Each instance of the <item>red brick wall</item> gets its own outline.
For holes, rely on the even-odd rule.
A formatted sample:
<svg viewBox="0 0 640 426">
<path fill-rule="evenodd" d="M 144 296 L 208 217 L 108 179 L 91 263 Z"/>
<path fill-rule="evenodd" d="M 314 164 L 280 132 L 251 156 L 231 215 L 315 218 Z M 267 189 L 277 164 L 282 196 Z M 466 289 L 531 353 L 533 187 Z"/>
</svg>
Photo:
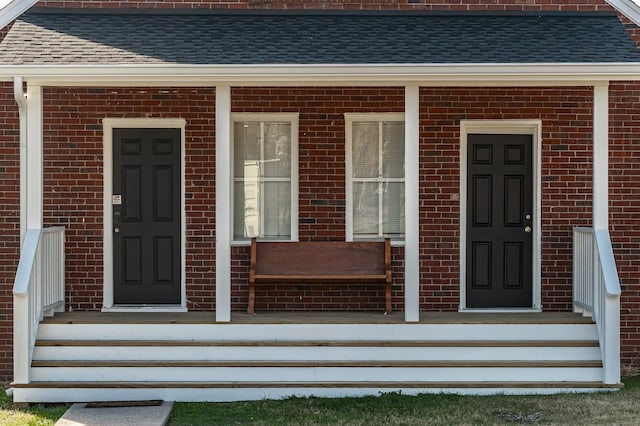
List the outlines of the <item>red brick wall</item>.
<svg viewBox="0 0 640 426">
<path fill-rule="evenodd" d="M 421 277 L 422 282 L 421 307 L 427 310 L 457 310 L 459 297 L 459 208 L 456 196 L 459 192 L 459 119 L 543 119 L 543 304 L 547 310 L 568 310 L 571 302 L 571 226 L 590 224 L 591 89 L 423 89 L 421 93 Z M 68 225 L 68 303 L 72 309 L 99 309 L 102 301 L 102 197 L 101 164 L 102 144 L 101 119 L 105 117 L 185 117 L 187 121 L 187 195 L 188 234 L 187 239 L 187 272 L 190 309 L 212 309 L 214 300 L 214 236 L 213 124 L 213 94 L 194 89 L 49 89 L 45 91 L 45 192 L 45 219 L 47 223 Z M 234 88 L 232 94 L 232 112 L 300 112 L 299 143 L 299 232 L 301 240 L 326 240 L 345 239 L 344 112 L 401 112 L 404 107 L 403 90 L 395 88 Z M 313 288 L 294 286 L 260 286 L 257 309 L 314 310 L 380 310 L 381 292 L 376 286 L 353 287 L 344 293 L 329 285 Z M 232 309 L 242 310 L 246 303 L 247 247 L 234 247 L 232 268 Z M 394 249 L 395 309 L 402 309 L 402 249 Z"/>
<path fill-rule="evenodd" d="M 421 267 L 421 308 L 427 310 L 457 310 L 459 302 L 459 168 L 460 119 L 539 119 L 543 121 L 542 242 L 543 267 L 542 274 L 544 310 L 569 310 L 571 306 L 571 230 L 574 225 L 589 225 L 591 220 L 591 168 L 592 90 L 588 88 L 544 89 L 464 89 L 421 88 L 421 187 L 420 243 Z M 344 239 L 344 112 L 385 111 L 403 111 L 403 92 L 395 89 L 337 89 L 333 88 L 291 89 L 234 89 L 232 104 L 233 112 L 300 112 L 300 239 Z M 313 290 L 313 301 L 299 287 L 258 288 L 258 309 L 379 309 L 380 298 L 375 294 L 363 304 L 344 301 L 342 297 L 326 298 L 327 294 L 335 295 L 337 289 Z M 233 281 L 234 309 L 241 309 L 246 302 L 247 250 L 238 246 L 233 253 Z M 402 309 L 401 279 L 393 294 L 395 309 Z M 399 249 L 394 257 L 399 263 L 393 274 L 401 273 L 402 255 Z"/>
<path fill-rule="evenodd" d="M 0 83 L 0 378 L 12 376 L 12 337 L 13 333 L 12 324 L 13 313 L 12 302 L 13 298 L 12 289 L 19 258 L 20 232 L 19 217 L 20 213 L 19 188 L 20 179 L 19 164 L 19 126 L 18 111 L 13 96 L 13 83 Z"/>
<path fill-rule="evenodd" d="M 521 89 L 481 88 L 420 88 L 420 148 L 421 172 L 420 183 L 421 205 L 420 221 L 421 291 L 421 308 L 428 310 L 457 310 L 459 299 L 459 204 L 456 197 L 460 190 L 459 174 L 460 120 L 540 119 L 542 123 L 542 300 L 544 310 L 569 310 L 571 305 L 571 251 L 572 227 L 578 225 L 589 226 L 591 219 L 591 162 L 592 90 L 588 88 Z"/>
<path fill-rule="evenodd" d="M 421 308 L 425 310 L 457 310 L 459 295 L 459 210 L 456 195 L 459 191 L 459 129 L 461 119 L 541 119 L 543 124 L 542 205 L 543 304 L 545 310 L 569 310 L 571 301 L 571 226 L 591 224 L 591 88 L 459 88 L 422 88 L 420 92 L 421 109 L 420 142 L 420 199 Z M 45 194 L 45 222 L 49 225 L 66 225 L 68 238 L 67 277 L 68 309 L 100 309 L 102 296 L 102 117 L 182 117 L 186 119 L 187 264 L 188 298 L 191 310 L 213 310 L 215 297 L 214 149 L 214 93 L 212 89 L 178 88 L 159 89 L 139 88 L 44 88 Z M 402 90 L 394 88 L 238 88 L 233 90 L 233 112 L 300 112 L 300 239 L 330 240 L 344 238 L 344 112 L 383 112 L 404 110 Z M 639 125 L 640 83 L 616 83 L 611 85 L 611 225 L 614 247 L 624 291 L 622 308 L 623 358 L 626 363 L 634 362 L 638 350 L 640 323 L 640 274 L 636 268 L 640 252 L 640 223 L 637 218 L 640 194 Z M 0 92 L 1 121 L 0 164 L 2 246 L 0 309 L 0 339 L 11 340 L 10 288 L 17 264 L 18 236 L 18 154 L 17 113 L 10 84 L 4 83 Z M 265 287 L 258 295 L 258 309 L 381 309 L 382 296 L 378 289 L 370 286 L 355 286 L 342 293 L 329 286 L 310 292 L 308 287 Z M 246 301 L 246 247 L 236 247 L 233 251 L 232 309 L 244 309 Z M 402 249 L 394 249 L 394 308 L 402 310 Z M 0 371 L 10 371 L 11 354 L 0 352 Z"/>
<path fill-rule="evenodd" d="M 0 41 L 2 41 L 11 28 L 13 24 L 14 23 L 10 23 L 10 24 L 4 27 L 5 28 L 0 28 Z"/>
<path fill-rule="evenodd" d="M 618 14 L 618 17 L 636 45 L 640 48 L 640 28 L 639 28 L 625 16 L 621 14 Z"/>
<path fill-rule="evenodd" d="M 189 308 L 196 310 L 212 310 L 215 304 L 215 250 L 215 213 L 214 208 L 215 142 L 215 94 L 213 89 L 191 88 L 83 88 L 79 89 L 57 88 L 44 88 L 44 220 L 46 225 L 65 225 L 67 238 L 67 308 L 75 310 L 93 310 L 102 308 L 102 251 L 103 203 L 102 118 L 139 118 L 143 117 L 172 118 L 180 117 L 186 120 L 186 159 L 185 181 L 187 228 L 187 263 L 186 268 Z"/>
<path fill-rule="evenodd" d="M 528 10 L 532 11 L 543 10 L 555 11 L 598 10 L 613 10 L 604 0 L 502 0 L 484 1 L 480 0 L 470 1 L 444 0 L 307 0 L 177 0 L 157 1 L 79 0 L 44 0 L 38 3 L 38 7 L 101 8 L 165 8 L 210 9 L 319 9 L 342 10 L 504 10 L 513 11 Z"/>
<path fill-rule="evenodd" d="M 299 237 L 301 241 L 316 241 L 345 240 L 345 134 L 344 113 L 371 112 L 404 112 L 404 90 L 397 88 L 233 88 L 232 93 L 232 112 L 299 112 Z M 384 293 L 382 285 L 353 285 L 344 290 L 344 285 L 321 284 L 311 287 L 307 285 L 291 285 L 278 287 L 274 285 L 259 285 L 256 290 L 256 310 L 379 310 L 384 308 Z M 246 309 L 248 272 L 248 247 L 235 247 L 233 251 L 232 278 L 232 309 Z M 394 248 L 394 278 L 399 285 L 394 285 L 394 295 L 396 310 L 402 306 L 402 286 L 399 281 L 402 277 L 402 248 Z"/>
<path fill-rule="evenodd" d="M 640 368 L 640 268 L 638 263 L 640 256 L 640 82 L 617 82 L 610 85 L 610 176 L 609 180 L 610 214 L 610 229 L 615 257 L 622 287 L 621 306 L 621 350 L 624 363 Z"/>
</svg>

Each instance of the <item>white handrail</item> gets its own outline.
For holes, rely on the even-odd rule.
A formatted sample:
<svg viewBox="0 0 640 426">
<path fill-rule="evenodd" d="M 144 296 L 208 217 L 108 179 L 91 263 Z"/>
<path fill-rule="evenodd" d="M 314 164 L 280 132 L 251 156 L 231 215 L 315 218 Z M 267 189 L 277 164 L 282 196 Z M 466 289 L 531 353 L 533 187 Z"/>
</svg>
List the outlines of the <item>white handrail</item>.
<svg viewBox="0 0 640 426">
<path fill-rule="evenodd" d="M 43 317 L 64 309 L 64 227 L 54 227 L 43 229 L 28 229 L 25 236 L 22 252 L 15 278 L 13 291 L 14 307 L 14 383 L 29 383 L 31 378 L 30 371 L 31 361 L 39 324 Z"/>
<path fill-rule="evenodd" d="M 605 278 L 604 283 L 607 294 L 611 296 L 619 296 L 621 293 L 621 288 L 618 275 L 609 232 L 606 230 L 597 229 L 593 231 L 597 246 L 597 250 L 600 260 L 601 271 Z"/>
<path fill-rule="evenodd" d="M 608 230 L 603 229 L 579 228 L 574 228 L 574 269 L 573 273 L 574 289 L 573 293 L 574 311 L 581 312 L 586 316 L 593 316 L 597 329 L 602 357 L 603 367 L 603 382 L 609 384 L 616 384 L 620 382 L 620 299 L 621 289 L 610 237 Z"/>
</svg>

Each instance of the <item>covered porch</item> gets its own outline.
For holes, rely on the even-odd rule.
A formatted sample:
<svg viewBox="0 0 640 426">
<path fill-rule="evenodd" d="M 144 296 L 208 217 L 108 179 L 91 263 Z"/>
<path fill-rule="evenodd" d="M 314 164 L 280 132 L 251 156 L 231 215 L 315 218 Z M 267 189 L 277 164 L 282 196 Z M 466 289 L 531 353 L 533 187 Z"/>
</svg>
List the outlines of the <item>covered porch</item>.
<svg viewBox="0 0 640 426">
<path fill-rule="evenodd" d="M 12 79 L 21 119 L 21 222 L 24 245 L 15 284 L 15 376 L 16 400 L 47 401 L 82 398 L 111 399 L 115 389 L 126 389 L 124 399 L 225 400 L 304 395 L 372 394 L 381 391 L 540 392 L 618 388 L 620 381 L 619 286 L 609 230 L 609 81 L 640 77 L 635 63 L 504 63 L 328 64 L 150 64 L 134 62 L 130 64 L 75 64 L 11 65 L 1 70 Z M 395 97 L 393 107 L 377 104 L 377 112 L 403 114 L 403 240 L 395 246 L 395 301 L 400 308 L 392 315 L 364 312 L 278 312 L 263 310 L 253 317 L 237 312 L 245 247 L 233 239 L 232 115 L 248 113 L 252 108 L 267 110 L 265 93 L 250 101 L 241 98 L 242 92 L 299 91 L 313 105 L 312 91 L 372 89 L 377 93 L 391 89 Z M 170 305 L 117 303 L 114 293 L 114 236 L 119 230 L 113 208 L 120 201 L 113 189 L 113 130 L 121 127 L 178 129 L 182 145 L 200 130 L 214 134 L 213 196 L 199 203 L 215 209 L 215 218 L 204 231 L 213 247 L 189 245 L 187 219 L 202 214 L 188 199 L 183 175 L 177 208 L 180 215 L 179 301 Z M 78 99 L 108 97 L 109 90 L 126 100 L 128 89 L 168 91 L 208 90 L 206 124 L 186 119 L 169 107 L 147 118 L 144 101 L 129 114 L 114 109 L 115 102 L 93 99 L 110 108 L 93 114 L 83 130 L 98 131 L 101 178 L 99 230 L 87 231 L 102 262 L 93 312 L 62 312 L 73 305 L 66 283 L 64 229 L 44 227 L 56 213 L 46 216 L 44 175 L 46 126 L 55 116 L 54 97 L 64 91 L 85 91 Z M 529 297 L 523 306 L 493 306 L 477 309 L 467 303 L 468 259 L 469 135 L 526 135 L 531 142 L 531 204 L 524 233 L 530 235 Z M 576 125 L 590 130 L 590 140 L 581 149 L 588 154 L 590 194 L 579 193 L 581 224 L 562 217 L 562 202 L 546 196 L 544 159 L 555 155 L 571 162 L 565 129 Z M 543 290 L 552 293 L 555 283 L 542 273 L 553 268 L 553 254 L 562 251 L 574 266 L 572 278 L 557 273 L 563 299 L 552 309 L 570 312 L 546 312 Z M 213 289 L 215 308 L 196 313 L 189 305 L 188 284 Z M 454 183 L 433 189 L 429 179 L 440 174 L 444 161 L 454 164 L 445 172 Z M 545 133 L 564 114 L 571 115 L 572 108 L 581 108 L 580 120 L 569 118 L 563 129 Z M 306 118 L 331 123 L 344 118 L 343 110 L 326 115 L 314 111 Z M 562 90 L 587 93 L 587 105 L 564 99 Z M 213 279 L 192 278 L 196 255 Z M 464 96 L 482 97 L 484 91 L 500 93 L 477 106 Z M 554 215 L 560 220 L 546 236 L 543 232 L 544 222 Z M 544 92 L 553 92 L 553 109 L 535 97 Z M 435 222 L 447 238 L 430 239 Z M 307 225 L 312 218 L 293 215 L 293 224 Z M 430 141 L 433 135 L 447 142 L 433 150 Z M 327 168 L 342 167 L 343 157 L 335 156 Z M 543 250 L 555 241 L 563 242 L 560 250 Z M 554 145 L 542 149 L 547 135 Z M 167 353 L 164 359 L 153 359 L 157 352 Z M 340 228 L 346 220 L 332 218 Z M 441 254 L 446 262 L 431 262 Z M 428 204 L 429 196 L 441 204 Z M 344 237 L 344 230 L 330 238 Z M 438 296 L 440 305 L 428 299 Z"/>
</svg>

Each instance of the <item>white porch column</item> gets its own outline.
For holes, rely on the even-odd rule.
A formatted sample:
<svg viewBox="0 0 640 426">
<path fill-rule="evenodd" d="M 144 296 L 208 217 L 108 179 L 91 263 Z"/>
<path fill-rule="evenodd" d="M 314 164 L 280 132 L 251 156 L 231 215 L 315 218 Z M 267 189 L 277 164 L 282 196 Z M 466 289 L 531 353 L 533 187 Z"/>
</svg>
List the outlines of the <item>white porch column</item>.
<svg viewBox="0 0 640 426">
<path fill-rule="evenodd" d="M 404 274 L 405 280 L 404 290 L 405 300 L 405 322 L 419 322 L 419 302 L 419 85 L 406 85 L 405 90 L 405 270 Z"/>
<path fill-rule="evenodd" d="M 20 227 L 20 250 L 22 248 L 26 234 L 26 193 L 27 171 L 26 167 L 27 149 L 26 142 L 27 138 L 26 111 L 27 107 L 26 98 L 23 87 L 23 81 L 22 77 L 14 77 L 14 98 L 18 107 L 19 115 L 19 154 L 20 176 L 20 181 L 19 185 L 20 191 L 20 215 L 19 219 Z"/>
<path fill-rule="evenodd" d="M 592 225 L 594 229 L 603 229 L 608 230 L 608 144 L 609 111 L 608 83 L 602 82 L 594 86 L 593 115 L 593 197 Z"/>
<path fill-rule="evenodd" d="M 26 110 L 24 116 L 26 123 L 21 123 L 21 129 L 25 134 L 21 136 L 21 154 L 21 233 L 31 228 L 42 228 L 43 224 L 43 169 L 42 124 L 42 86 L 28 85 L 26 95 Z M 16 79 L 15 84 L 22 86 L 22 79 Z M 24 238 L 25 234 L 21 234 L 21 242 Z M 22 90 L 16 86 L 15 91 Z"/>
<path fill-rule="evenodd" d="M 608 249 L 603 252 L 609 253 L 611 258 L 605 261 L 605 265 L 613 265 L 614 270 L 608 272 L 617 275 L 609 235 L 608 180 L 609 160 L 608 162 L 609 126 L 609 92 L 608 81 L 594 85 L 593 128 L 593 211 L 592 223 L 595 235 L 602 233 L 607 237 L 607 241 L 595 243 L 604 245 Z M 603 299 L 596 302 L 600 305 L 597 321 L 600 325 L 600 337 L 604 375 L 604 383 L 616 384 L 620 382 L 620 290 L 617 276 L 604 278 L 606 288 L 602 293 Z M 600 276 L 600 264 L 593 266 L 594 277 Z M 614 292 L 606 283 L 614 281 L 618 284 L 613 288 Z M 603 249 L 599 247 L 595 249 L 602 253 Z M 600 292 L 596 291 L 595 297 L 599 297 Z"/>
<path fill-rule="evenodd" d="M 216 322 L 230 322 L 231 313 L 231 200 L 231 86 L 216 86 L 216 176 L 216 299 Z"/>
</svg>

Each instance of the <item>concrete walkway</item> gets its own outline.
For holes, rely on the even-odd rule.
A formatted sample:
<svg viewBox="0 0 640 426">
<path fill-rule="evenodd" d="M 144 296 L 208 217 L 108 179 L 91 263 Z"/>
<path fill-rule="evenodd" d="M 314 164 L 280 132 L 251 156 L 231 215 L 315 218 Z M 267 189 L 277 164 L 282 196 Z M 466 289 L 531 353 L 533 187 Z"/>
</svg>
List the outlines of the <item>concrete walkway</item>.
<svg viewBox="0 0 640 426">
<path fill-rule="evenodd" d="M 140 426 L 164 426 L 168 424 L 169 419 L 174 402 L 164 402 L 158 401 L 157 403 L 149 402 L 131 402 L 97 403 L 76 403 L 56 422 L 55 426 L 80 426 L 84 425 L 91 426 L 129 426 L 133 425 Z"/>
</svg>

